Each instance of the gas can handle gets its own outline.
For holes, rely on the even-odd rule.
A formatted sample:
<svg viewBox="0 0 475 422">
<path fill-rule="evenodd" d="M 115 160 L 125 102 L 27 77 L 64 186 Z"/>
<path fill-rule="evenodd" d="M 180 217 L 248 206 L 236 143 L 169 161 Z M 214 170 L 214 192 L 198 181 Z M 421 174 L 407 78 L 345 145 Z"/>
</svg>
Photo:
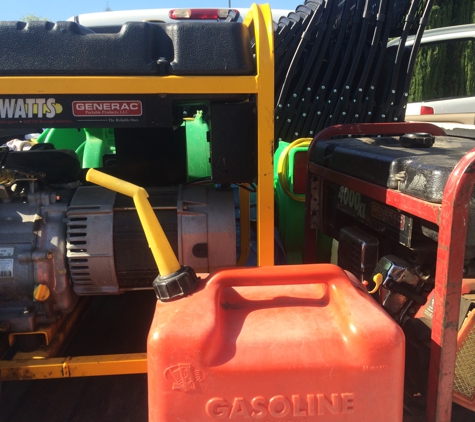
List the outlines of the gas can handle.
<svg viewBox="0 0 475 422">
<path fill-rule="evenodd" d="M 274 286 L 294 284 L 296 285 L 311 284 L 325 284 L 330 287 L 341 288 L 356 287 L 344 270 L 337 266 L 332 264 L 306 264 L 302 265 L 294 265 L 242 268 L 236 269 L 223 269 L 211 274 L 208 278 L 206 287 L 220 290 L 226 287 L 251 286 Z"/>
<path fill-rule="evenodd" d="M 280 286 L 314 284 L 322 284 L 326 287 L 324 297 L 325 306 L 338 303 L 338 318 L 342 326 L 348 327 L 351 325 L 352 305 L 357 297 L 365 296 L 369 297 L 366 290 L 356 278 L 339 267 L 332 264 L 306 264 L 302 265 L 292 265 L 226 269 L 219 270 L 208 277 L 205 289 L 210 293 L 204 296 L 211 302 L 203 303 L 203 309 L 214 309 L 216 313 L 221 308 L 221 296 L 224 288 L 246 286 Z M 368 301 L 369 306 L 379 306 L 373 300 Z M 217 316 L 210 316 L 211 320 Z"/>
</svg>

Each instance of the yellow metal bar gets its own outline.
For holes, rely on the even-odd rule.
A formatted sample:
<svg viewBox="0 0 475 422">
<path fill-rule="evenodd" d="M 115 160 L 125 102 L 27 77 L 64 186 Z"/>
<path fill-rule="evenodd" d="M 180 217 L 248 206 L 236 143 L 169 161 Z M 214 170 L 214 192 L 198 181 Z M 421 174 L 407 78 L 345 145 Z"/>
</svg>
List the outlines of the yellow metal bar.
<svg viewBox="0 0 475 422">
<path fill-rule="evenodd" d="M 274 133 L 274 68 L 273 23 L 269 4 L 259 5 L 253 4 L 244 22 L 249 26 L 253 26 L 256 43 L 256 50 L 258 93 L 257 97 L 258 141 L 258 166 L 257 199 L 257 260 L 259 266 L 273 265 L 274 261 L 274 198 L 273 175 Z"/>
<path fill-rule="evenodd" d="M 78 303 L 72 312 L 66 315 L 61 321 L 61 325 L 48 345 L 31 352 L 22 352 L 20 351 L 16 352 L 12 359 L 17 360 L 44 359 L 56 356 L 70 337 L 72 329 L 88 308 L 93 299 L 92 296 L 85 296 L 80 298 Z"/>
<path fill-rule="evenodd" d="M 169 275 L 179 270 L 181 267 L 165 234 L 148 200 L 148 194 L 144 188 L 138 186 L 101 172 L 91 168 L 86 175 L 86 180 L 92 182 L 131 197 L 132 197 L 149 245 L 159 270 L 162 277 Z"/>
<path fill-rule="evenodd" d="M 257 80 L 255 75 L 249 76 L 160 76 L 33 76 L 10 76 L 0 77 L 0 92 L 4 95 L 16 95 L 29 94 L 47 95 L 72 94 L 207 94 L 211 93 L 218 94 L 244 94 L 257 92 Z"/>
<path fill-rule="evenodd" d="M 44 337 L 45 345 L 49 345 L 52 339 L 56 333 L 59 327 L 62 323 L 64 319 L 64 315 L 61 319 L 52 324 L 44 326 L 40 326 L 37 330 L 30 332 L 17 332 L 9 333 L 8 338 L 10 347 L 14 344 L 17 338 L 28 336 L 40 336 Z"/>
<path fill-rule="evenodd" d="M 146 353 L 138 353 L 136 354 L 110 355 L 75 357 L 66 357 L 37 360 L 22 360 L 0 361 L 0 369 L 2 381 L 26 380 L 40 379 L 62 378 L 111 375 L 132 374 L 147 373 L 147 364 Z"/>
<path fill-rule="evenodd" d="M 250 252 L 250 193 L 247 189 L 239 188 L 240 229 L 240 250 L 239 257 L 237 263 L 238 266 L 244 266 L 248 259 Z"/>
</svg>

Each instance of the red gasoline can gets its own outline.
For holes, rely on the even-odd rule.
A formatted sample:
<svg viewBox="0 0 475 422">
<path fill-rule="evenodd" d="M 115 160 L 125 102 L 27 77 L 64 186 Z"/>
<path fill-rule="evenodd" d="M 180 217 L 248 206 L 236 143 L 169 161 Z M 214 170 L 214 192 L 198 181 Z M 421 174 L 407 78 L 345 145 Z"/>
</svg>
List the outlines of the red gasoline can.
<svg viewBox="0 0 475 422">
<path fill-rule="evenodd" d="M 221 420 L 304 422 L 321 421 L 384 422 L 403 421 L 404 336 L 401 329 L 367 293 L 351 282 L 345 272 L 336 266 L 327 264 L 228 269 L 212 273 L 192 295 L 172 302 L 158 302 L 148 341 L 147 359 L 148 363 L 149 422 L 195 422 Z"/>
</svg>

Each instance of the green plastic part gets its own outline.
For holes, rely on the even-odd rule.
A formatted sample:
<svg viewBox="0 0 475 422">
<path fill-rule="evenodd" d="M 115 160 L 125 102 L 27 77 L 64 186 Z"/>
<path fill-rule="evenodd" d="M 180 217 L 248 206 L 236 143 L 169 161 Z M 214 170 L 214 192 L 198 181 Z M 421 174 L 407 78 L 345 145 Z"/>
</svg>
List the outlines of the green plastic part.
<svg viewBox="0 0 475 422">
<path fill-rule="evenodd" d="M 103 167 L 103 157 L 107 154 L 115 154 L 115 146 L 114 129 L 108 128 L 50 128 L 45 130 L 37 139 L 37 143 L 52 143 L 56 149 L 69 149 L 76 152 L 81 163 L 82 168 L 99 168 Z M 209 178 L 211 176 L 210 153 L 210 145 L 208 141 L 208 137 L 209 127 L 202 117 L 202 111 L 198 111 L 194 119 L 188 119 L 183 123 L 186 129 L 187 145 L 187 163 L 188 181 L 195 181 L 199 179 Z"/>
<path fill-rule="evenodd" d="M 202 111 L 198 111 L 193 119 L 186 119 L 184 123 L 186 128 L 187 150 L 187 179 L 189 182 L 210 177 L 211 176 L 210 153 L 210 144 L 208 140 L 208 136 L 209 128 L 207 123 L 203 121 L 202 115 Z"/>
<path fill-rule="evenodd" d="M 108 128 L 47 128 L 37 139 L 37 143 L 52 143 L 56 149 L 69 149 L 76 152 L 81 163 L 82 168 L 99 168 L 103 167 L 103 158 L 105 154 L 115 154 L 115 146 L 114 129 Z M 203 120 L 202 111 L 198 111 L 194 119 L 186 119 L 184 123 L 186 129 L 187 147 L 187 165 L 188 181 L 194 181 L 211 177 L 210 152 L 210 145 L 208 139 L 209 128 L 207 123 Z"/>
<path fill-rule="evenodd" d="M 276 224 L 280 234 L 288 264 L 300 264 L 303 260 L 303 249 L 305 229 L 305 202 L 301 202 L 297 201 L 286 194 L 279 181 L 278 174 L 278 162 L 282 153 L 289 143 L 280 140 L 279 146 L 274 155 L 274 186 L 275 198 Z M 330 262 L 332 239 L 318 232 L 318 239 L 317 262 Z M 294 158 L 296 153 L 302 151 L 307 151 L 307 147 L 296 146 L 290 150 L 288 160 L 288 167 L 286 170 L 286 175 L 290 189 L 293 189 L 293 180 Z M 305 194 L 296 195 L 305 198 Z"/>
<path fill-rule="evenodd" d="M 37 138 L 37 143 L 52 143 L 56 149 L 65 149 L 76 150 L 86 139 L 86 135 L 83 129 L 70 128 L 64 129 L 49 128 L 44 130 L 42 134 Z"/>
<path fill-rule="evenodd" d="M 115 154 L 115 148 L 114 130 L 106 128 L 94 129 L 72 128 L 48 128 L 37 139 L 37 143 L 52 143 L 56 149 L 69 149 L 76 152 L 83 168 L 98 168 L 103 167 L 103 156 L 106 154 Z"/>
<path fill-rule="evenodd" d="M 115 142 L 113 129 L 90 129 L 84 129 L 86 136 L 83 149 L 81 145 L 76 151 L 79 157 L 82 157 L 82 168 L 99 168 L 103 167 L 103 155 L 108 154 L 115 153 Z"/>
</svg>

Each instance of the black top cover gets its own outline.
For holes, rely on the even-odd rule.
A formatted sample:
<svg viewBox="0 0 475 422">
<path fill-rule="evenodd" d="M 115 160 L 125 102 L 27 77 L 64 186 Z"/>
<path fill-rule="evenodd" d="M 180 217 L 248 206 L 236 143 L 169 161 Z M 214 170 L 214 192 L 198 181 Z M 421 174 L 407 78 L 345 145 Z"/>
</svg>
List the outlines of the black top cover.
<svg viewBox="0 0 475 422">
<path fill-rule="evenodd" d="M 310 162 L 321 165 L 378 185 L 399 190 L 404 193 L 435 203 L 441 203 L 444 187 L 452 170 L 465 153 L 475 148 L 475 140 L 451 137 L 436 137 L 433 146 L 428 148 L 409 148 L 402 146 L 398 137 L 381 137 L 377 138 L 352 138 L 322 141 L 315 146 Z"/>
<path fill-rule="evenodd" d="M 250 39 L 247 27 L 241 23 L 233 22 L 193 22 L 166 24 L 162 23 L 134 22 L 126 23 L 118 34 L 98 34 L 76 23 L 67 21 L 54 23 L 44 21 L 22 22 L 7 22 L 0 22 L 0 75 L 247 75 L 255 72 Z"/>
</svg>

